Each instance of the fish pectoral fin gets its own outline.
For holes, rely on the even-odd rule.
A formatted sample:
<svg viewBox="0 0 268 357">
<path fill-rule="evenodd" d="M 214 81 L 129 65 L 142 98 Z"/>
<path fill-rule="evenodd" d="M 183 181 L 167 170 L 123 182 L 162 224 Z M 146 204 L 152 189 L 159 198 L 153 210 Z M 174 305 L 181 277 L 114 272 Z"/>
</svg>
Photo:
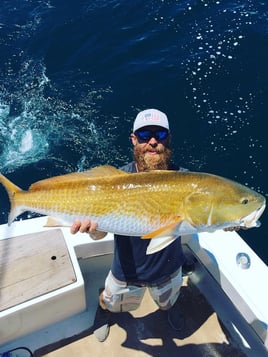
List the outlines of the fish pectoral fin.
<svg viewBox="0 0 268 357">
<path fill-rule="evenodd" d="M 70 227 L 71 225 L 71 224 L 59 218 L 51 217 L 49 216 L 47 219 L 47 221 L 45 225 L 43 226 L 46 227 Z"/>
<path fill-rule="evenodd" d="M 151 240 L 150 243 L 147 248 L 146 253 L 147 255 L 155 253 L 165 248 L 173 242 L 178 237 L 174 236 L 167 236 L 169 237 L 164 237 L 156 238 Z"/>
<path fill-rule="evenodd" d="M 175 235 L 175 232 L 180 221 L 179 220 L 177 221 L 172 223 L 166 226 L 160 228 L 156 230 L 142 236 L 141 238 L 144 239 L 154 239 L 162 237 L 173 236 Z"/>
<path fill-rule="evenodd" d="M 146 251 L 146 255 L 155 253 L 165 248 L 169 245 L 176 239 L 177 239 L 178 235 L 175 234 L 177 227 L 180 223 L 179 219 L 174 222 L 166 226 L 160 228 L 147 234 L 142 236 L 141 238 L 144 239 L 151 239 L 151 241 L 148 246 Z"/>
</svg>

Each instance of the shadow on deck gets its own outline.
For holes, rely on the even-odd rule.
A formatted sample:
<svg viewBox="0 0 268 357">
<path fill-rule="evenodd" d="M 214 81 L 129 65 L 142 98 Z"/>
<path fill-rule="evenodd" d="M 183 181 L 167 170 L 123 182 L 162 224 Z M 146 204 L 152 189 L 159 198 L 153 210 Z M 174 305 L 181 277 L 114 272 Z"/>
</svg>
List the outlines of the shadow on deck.
<svg viewBox="0 0 268 357">
<path fill-rule="evenodd" d="M 136 311 L 129 313 L 112 314 L 112 323 L 108 339 L 102 343 L 98 342 L 95 338 L 92 327 L 78 335 L 66 339 L 45 347 L 35 352 L 35 357 L 43 356 L 52 357 L 64 357 L 73 355 L 81 357 L 86 356 L 92 356 L 97 357 L 105 355 L 130 357 L 135 356 L 150 356 L 154 357 L 159 356 L 177 356 L 184 357 L 207 356 L 242 357 L 246 356 L 239 348 L 228 333 L 224 328 L 219 320 L 217 315 L 205 298 L 186 275 L 179 299 L 181 310 L 185 317 L 185 328 L 180 332 L 174 331 L 169 325 L 167 319 L 166 312 L 160 311 L 152 300 L 147 291 L 141 305 Z M 86 268 L 86 270 L 81 267 L 85 278 L 86 291 L 94 289 L 97 295 L 97 289 L 90 287 L 88 283 L 94 279 L 94 273 L 95 269 Z M 90 278 L 88 274 L 93 274 Z M 109 268 L 109 262 L 106 267 Z M 88 312 L 89 316 L 90 322 L 90 312 Z"/>
</svg>

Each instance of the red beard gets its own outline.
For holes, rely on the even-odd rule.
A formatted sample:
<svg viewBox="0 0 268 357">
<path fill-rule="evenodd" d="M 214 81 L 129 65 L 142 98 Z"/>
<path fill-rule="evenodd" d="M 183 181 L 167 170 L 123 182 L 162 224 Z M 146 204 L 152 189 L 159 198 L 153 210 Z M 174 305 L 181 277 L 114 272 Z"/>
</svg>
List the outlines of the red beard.
<svg viewBox="0 0 268 357">
<path fill-rule="evenodd" d="M 139 172 L 143 171 L 156 170 L 165 170 L 169 169 L 170 163 L 171 154 L 171 150 L 170 147 L 163 146 L 163 147 L 158 148 L 158 147 L 153 149 L 148 146 L 142 147 L 138 145 L 134 146 L 134 159 L 137 165 L 137 168 Z M 158 153 L 154 155 L 147 155 L 148 151 L 155 151 Z"/>
</svg>

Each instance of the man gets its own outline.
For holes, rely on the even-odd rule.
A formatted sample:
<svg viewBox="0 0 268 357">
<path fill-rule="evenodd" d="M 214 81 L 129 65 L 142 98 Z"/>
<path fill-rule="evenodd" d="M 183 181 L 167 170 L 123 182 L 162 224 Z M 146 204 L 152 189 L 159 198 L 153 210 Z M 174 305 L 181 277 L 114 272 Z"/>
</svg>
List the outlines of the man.
<svg viewBox="0 0 268 357">
<path fill-rule="evenodd" d="M 180 238 L 176 239 L 173 243 L 159 252 L 146 256 L 146 250 L 150 240 L 143 240 L 136 237 L 130 237 L 115 235 L 114 244 L 114 256 L 111 269 L 106 279 L 104 288 L 99 297 L 99 305 L 95 320 L 95 336 L 101 342 L 105 340 L 109 333 L 109 322 L 110 312 L 130 311 L 136 309 L 140 304 L 147 287 L 153 299 L 161 310 L 166 310 L 169 323 L 174 330 L 180 330 L 183 326 L 183 320 L 176 302 L 179 295 L 182 279 L 182 266 L 185 260 L 182 249 Z M 132 173 L 151 170 L 181 169 L 174 167 L 171 163 L 171 150 L 170 145 L 171 139 L 168 118 L 163 112 L 155 109 L 148 109 L 139 113 L 135 119 L 131 138 L 134 150 L 134 161 L 121 168 L 124 171 Z M 83 222 L 75 221 L 71 228 L 71 233 L 82 232 L 88 232 L 93 239 L 102 239 L 107 233 L 97 231 L 97 222 L 93 222 L 89 218 Z"/>
</svg>

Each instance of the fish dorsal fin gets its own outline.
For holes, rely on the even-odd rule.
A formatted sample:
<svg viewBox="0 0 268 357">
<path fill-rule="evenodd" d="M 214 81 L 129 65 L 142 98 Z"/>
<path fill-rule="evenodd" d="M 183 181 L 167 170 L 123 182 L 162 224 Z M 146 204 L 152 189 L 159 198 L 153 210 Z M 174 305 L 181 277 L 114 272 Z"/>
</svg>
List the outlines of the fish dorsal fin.
<svg viewBox="0 0 268 357">
<path fill-rule="evenodd" d="M 30 191 L 43 189 L 47 188 L 51 186 L 56 187 L 57 185 L 61 185 L 74 182 L 77 183 L 80 181 L 84 181 L 87 179 L 101 177 L 109 176 L 110 177 L 116 175 L 129 175 L 125 172 L 108 165 L 103 165 L 105 166 L 100 166 L 86 171 L 70 173 L 65 175 L 57 176 L 45 179 L 32 184 L 30 187 Z"/>
<path fill-rule="evenodd" d="M 109 165 L 104 165 L 102 166 L 98 166 L 84 172 L 83 173 L 88 176 L 91 177 L 99 177 L 117 175 L 128 175 L 128 173 Z"/>
</svg>

